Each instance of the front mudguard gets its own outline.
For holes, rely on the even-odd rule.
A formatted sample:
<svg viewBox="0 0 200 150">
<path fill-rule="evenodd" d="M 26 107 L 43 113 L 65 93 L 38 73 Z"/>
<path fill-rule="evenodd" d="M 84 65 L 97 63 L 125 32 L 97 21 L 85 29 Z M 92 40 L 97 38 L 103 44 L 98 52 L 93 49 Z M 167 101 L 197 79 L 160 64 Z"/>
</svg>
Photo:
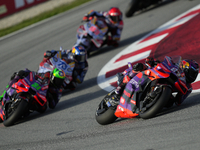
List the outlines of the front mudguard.
<svg viewBox="0 0 200 150">
<path fill-rule="evenodd" d="M 104 98 L 99 104 L 96 110 L 95 114 L 95 118 L 98 123 L 102 125 L 106 125 L 114 122 L 117 118 L 114 113 L 115 113 L 116 109 L 116 107 L 110 106 L 112 107 L 108 107 L 107 102 L 110 101 L 106 98 L 109 97 L 112 95 L 113 91 L 112 91 L 108 94 L 104 97 Z"/>
</svg>

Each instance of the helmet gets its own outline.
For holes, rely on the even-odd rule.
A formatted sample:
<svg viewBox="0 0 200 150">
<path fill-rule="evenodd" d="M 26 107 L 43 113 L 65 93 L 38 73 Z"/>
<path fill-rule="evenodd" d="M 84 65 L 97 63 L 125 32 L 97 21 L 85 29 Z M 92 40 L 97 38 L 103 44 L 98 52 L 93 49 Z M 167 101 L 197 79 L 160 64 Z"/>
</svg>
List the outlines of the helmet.
<svg viewBox="0 0 200 150">
<path fill-rule="evenodd" d="M 51 83 L 54 83 L 52 84 L 58 88 L 62 88 L 61 87 L 64 81 L 65 77 L 65 72 L 64 71 L 57 68 L 56 68 L 52 71 L 51 78 Z"/>
<path fill-rule="evenodd" d="M 154 58 L 151 57 L 147 57 L 145 60 L 145 62 L 146 66 L 150 68 L 154 66 Z"/>
<path fill-rule="evenodd" d="M 72 53 L 73 57 L 76 62 L 85 62 L 86 58 L 86 51 L 84 47 L 79 45 L 78 46 L 74 46 L 72 49 Z"/>
<path fill-rule="evenodd" d="M 120 10 L 118 9 L 120 8 L 115 7 L 111 7 L 113 8 L 110 8 L 109 12 L 108 10 L 109 20 L 110 20 L 112 24 L 116 24 L 117 23 L 121 20 L 122 14 Z"/>
<path fill-rule="evenodd" d="M 199 66 L 197 62 L 193 60 L 186 59 L 182 61 L 183 67 L 184 72 L 186 77 L 186 81 L 189 83 L 191 83 L 195 81 L 197 76 L 199 72 Z"/>
</svg>

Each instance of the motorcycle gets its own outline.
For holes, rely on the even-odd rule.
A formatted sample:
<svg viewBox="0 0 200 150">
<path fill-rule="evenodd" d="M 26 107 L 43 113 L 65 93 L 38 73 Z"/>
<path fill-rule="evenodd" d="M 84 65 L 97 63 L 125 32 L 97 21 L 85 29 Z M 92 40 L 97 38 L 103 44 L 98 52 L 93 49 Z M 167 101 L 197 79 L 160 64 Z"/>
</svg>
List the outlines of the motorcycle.
<svg viewBox="0 0 200 150">
<path fill-rule="evenodd" d="M 125 12 L 125 16 L 127 17 L 131 17 L 136 11 L 145 9 L 150 6 L 154 4 L 158 3 L 163 0 L 131 0 L 131 1 L 127 8 Z"/>
<path fill-rule="evenodd" d="M 87 22 L 86 23 L 82 25 L 81 24 L 77 30 L 77 36 L 76 34 L 77 40 L 75 45 L 81 45 L 85 47 L 87 51 L 88 57 L 90 54 L 90 52 L 97 50 L 103 46 L 108 37 L 108 27 L 104 20 L 95 16 L 90 18 L 88 19 L 90 20 L 83 20 Z"/>
<path fill-rule="evenodd" d="M 131 101 L 129 97 L 126 101 L 122 96 L 116 105 L 113 96 L 117 94 L 113 90 L 107 94 L 104 98 L 100 103 L 97 108 L 95 115 L 96 120 L 99 124 L 104 125 L 112 123 L 118 118 L 132 118 L 139 117 L 145 119 L 151 118 L 155 116 L 165 107 L 168 107 L 169 103 L 171 103 L 170 99 L 172 94 L 179 92 L 185 94 L 188 90 L 185 79 L 183 72 L 182 74 L 181 64 L 182 64 L 180 56 L 175 56 L 171 57 L 165 56 L 164 61 L 158 64 L 154 67 L 146 70 L 139 73 L 129 81 L 136 87 L 134 91 L 129 95 L 124 89 L 124 93 L 130 97 L 132 96 Z"/>
<path fill-rule="evenodd" d="M 42 107 L 47 104 L 45 103 L 47 102 L 46 95 L 48 88 L 48 83 L 39 79 L 35 79 L 35 73 L 33 72 L 29 72 L 27 76 L 22 79 L 20 79 L 16 82 L 14 83 L 7 89 L 2 101 L 2 105 L 0 111 L 0 120 L 3 121 L 4 126 L 10 126 L 17 122 L 20 119 L 24 117 L 29 115 L 31 112 L 38 111 L 42 113 L 43 113 L 42 111 L 38 109 L 38 107 Z"/>
<path fill-rule="evenodd" d="M 63 83 L 63 87 L 64 89 L 68 89 L 70 84 L 71 83 L 73 78 L 72 76 L 74 67 L 75 67 L 75 63 L 73 62 L 68 64 L 66 61 L 61 58 L 61 55 L 62 47 L 60 47 L 60 51 L 55 55 L 47 61 L 42 61 L 39 66 L 38 73 L 42 73 L 51 72 L 56 68 L 63 70 L 65 72 L 65 76 L 66 76 Z"/>
</svg>

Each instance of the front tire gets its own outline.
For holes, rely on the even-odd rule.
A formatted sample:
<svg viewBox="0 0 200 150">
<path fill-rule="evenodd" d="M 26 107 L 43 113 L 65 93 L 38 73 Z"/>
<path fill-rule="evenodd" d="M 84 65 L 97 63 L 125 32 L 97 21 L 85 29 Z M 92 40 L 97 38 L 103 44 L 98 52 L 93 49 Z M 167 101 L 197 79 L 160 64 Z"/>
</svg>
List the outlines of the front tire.
<svg viewBox="0 0 200 150">
<path fill-rule="evenodd" d="M 139 114 L 140 117 L 144 119 L 148 119 L 153 117 L 162 110 L 165 105 L 166 105 L 169 100 L 171 96 L 172 91 L 170 87 L 166 86 L 164 86 L 162 90 L 162 92 L 160 96 L 157 100 L 154 105 L 145 111 L 143 112 L 140 111 Z"/>
<path fill-rule="evenodd" d="M 105 100 L 102 100 L 98 107 L 96 111 L 95 116 L 97 122 L 102 125 L 106 125 L 114 122 L 117 118 L 114 114 L 116 109 L 117 108 L 112 107 L 108 107 L 106 104 Z"/>
<path fill-rule="evenodd" d="M 13 112 L 10 113 L 12 113 L 6 120 L 5 119 L 3 123 L 5 127 L 6 126 L 7 127 L 12 125 L 24 114 L 27 109 L 28 105 L 28 102 L 24 100 L 21 100 L 17 106 L 15 107 L 15 111 L 13 108 Z"/>
</svg>

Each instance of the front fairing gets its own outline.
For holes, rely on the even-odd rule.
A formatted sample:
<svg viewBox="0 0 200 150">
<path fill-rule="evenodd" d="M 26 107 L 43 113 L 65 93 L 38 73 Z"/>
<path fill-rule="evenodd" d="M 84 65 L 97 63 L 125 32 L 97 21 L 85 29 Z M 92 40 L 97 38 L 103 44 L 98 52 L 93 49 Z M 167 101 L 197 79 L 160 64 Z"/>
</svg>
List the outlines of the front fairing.
<svg viewBox="0 0 200 150">
<path fill-rule="evenodd" d="M 44 81 L 44 82 L 38 79 L 36 81 L 35 77 L 35 73 L 31 72 L 30 73 L 26 78 L 20 79 L 9 88 L 7 90 L 4 96 L 4 104 L 6 101 L 13 100 L 14 100 L 20 97 L 24 98 L 23 97 L 24 94 L 21 93 L 26 93 L 30 95 L 32 95 L 37 102 L 42 106 L 47 102 L 46 95 L 49 86 L 48 85 L 48 81 Z"/>
<path fill-rule="evenodd" d="M 79 40 L 82 38 L 82 39 L 86 37 L 87 37 L 88 34 L 91 38 L 91 40 L 96 47 L 99 48 L 101 47 L 105 39 L 105 37 L 108 31 L 108 28 L 104 21 L 96 18 L 97 17 L 93 17 L 95 18 L 90 21 L 86 23 L 81 27 L 79 27 L 78 31 L 77 29 Z"/>
</svg>

